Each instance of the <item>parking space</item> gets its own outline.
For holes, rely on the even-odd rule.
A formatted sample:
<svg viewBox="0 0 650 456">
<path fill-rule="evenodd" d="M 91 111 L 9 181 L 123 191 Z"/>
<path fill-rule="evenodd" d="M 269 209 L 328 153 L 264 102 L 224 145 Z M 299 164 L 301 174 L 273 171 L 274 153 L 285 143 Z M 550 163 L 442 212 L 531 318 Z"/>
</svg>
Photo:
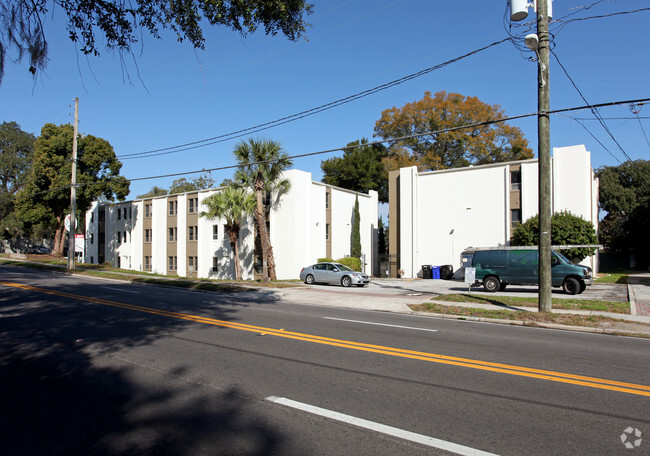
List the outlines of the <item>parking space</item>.
<svg viewBox="0 0 650 456">
<path fill-rule="evenodd" d="M 362 288 L 353 287 L 347 288 L 330 285 L 313 285 L 312 288 L 324 291 L 339 292 L 349 294 L 377 295 L 390 296 L 439 295 L 465 293 L 488 294 L 482 286 L 478 287 L 473 287 L 469 290 L 467 284 L 461 281 L 451 280 L 425 279 L 408 280 L 392 279 L 381 279 L 373 278 L 371 284 Z M 587 300 L 616 301 L 628 301 L 627 285 L 613 284 L 596 284 L 588 287 L 582 294 L 574 295 L 568 295 L 560 288 L 552 288 L 552 298 L 561 298 Z M 494 295 L 529 297 L 539 294 L 536 286 L 509 286 L 506 290 L 489 294 Z"/>
</svg>

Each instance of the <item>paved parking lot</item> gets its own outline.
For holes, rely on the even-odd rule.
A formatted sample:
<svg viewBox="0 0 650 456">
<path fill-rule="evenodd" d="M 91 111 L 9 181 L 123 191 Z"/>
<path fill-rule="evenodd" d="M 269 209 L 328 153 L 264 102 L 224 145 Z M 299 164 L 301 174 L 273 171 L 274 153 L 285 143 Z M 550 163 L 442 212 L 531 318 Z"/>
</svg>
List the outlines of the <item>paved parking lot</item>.
<svg viewBox="0 0 650 456">
<path fill-rule="evenodd" d="M 468 285 L 461 281 L 432 279 L 428 280 L 416 279 L 412 280 L 404 279 L 373 279 L 371 284 L 363 288 L 353 287 L 347 288 L 331 285 L 313 285 L 312 288 L 324 291 L 339 292 L 348 294 L 393 296 L 438 295 L 460 293 L 468 293 Z M 552 297 L 562 298 L 609 301 L 628 301 L 627 285 L 611 284 L 597 284 L 587 287 L 584 293 L 576 295 L 569 295 L 563 292 L 561 288 L 552 288 Z M 505 291 L 493 293 L 493 295 L 516 296 L 533 296 L 538 294 L 537 287 L 527 286 L 509 286 Z M 471 287 L 471 293 L 482 294 L 488 293 L 481 287 Z"/>
</svg>

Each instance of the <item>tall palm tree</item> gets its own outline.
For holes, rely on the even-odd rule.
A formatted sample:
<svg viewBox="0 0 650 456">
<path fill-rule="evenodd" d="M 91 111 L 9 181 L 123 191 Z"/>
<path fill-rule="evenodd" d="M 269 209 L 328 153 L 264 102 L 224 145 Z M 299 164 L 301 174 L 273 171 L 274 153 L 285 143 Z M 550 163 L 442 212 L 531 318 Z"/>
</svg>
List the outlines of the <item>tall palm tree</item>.
<svg viewBox="0 0 650 456">
<path fill-rule="evenodd" d="M 205 217 L 211 219 L 221 218 L 226 219 L 225 230 L 229 238 L 230 245 L 234 253 L 235 269 L 235 277 L 237 280 L 241 279 L 241 271 L 239 255 L 239 235 L 242 223 L 245 219 L 255 211 L 256 203 L 255 196 L 244 188 L 240 188 L 229 186 L 219 192 L 209 196 L 202 203 L 207 206 L 208 210 L 200 213 L 201 217 Z"/>
<path fill-rule="evenodd" d="M 292 165 L 291 161 L 283 150 L 279 142 L 266 139 L 250 139 L 241 142 L 234 148 L 234 154 L 240 166 L 235 175 L 235 180 L 250 188 L 255 192 L 257 203 L 255 215 L 256 223 L 260 238 L 262 250 L 262 257 L 263 275 L 265 279 L 276 280 L 275 264 L 272 246 L 267 228 L 267 213 L 264 202 L 265 197 L 278 198 L 290 188 L 289 180 L 282 178 L 282 173 Z"/>
</svg>

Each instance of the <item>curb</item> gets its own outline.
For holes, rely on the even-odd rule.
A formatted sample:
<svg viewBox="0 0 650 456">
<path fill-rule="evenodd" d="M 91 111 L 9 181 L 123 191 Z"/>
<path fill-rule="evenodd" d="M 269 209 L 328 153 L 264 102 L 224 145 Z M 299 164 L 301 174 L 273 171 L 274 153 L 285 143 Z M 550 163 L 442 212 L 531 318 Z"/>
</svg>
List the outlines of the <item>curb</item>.
<svg viewBox="0 0 650 456">
<path fill-rule="evenodd" d="M 650 334 L 646 332 L 635 331 L 615 330 L 601 328 L 591 327 L 574 326 L 551 323 L 530 322 L 518 320 L 495 319 L 480 317 L 464 316 L 426 312 L 412 312 L 413 315 L 424 316 L 447 319 L 471 321 L 517 326 L 534 327 L 548 329 L 563 330 L 597 334 L 620 335 L 632 336 L 644 338 L 649 338 Z"/>
</svg>

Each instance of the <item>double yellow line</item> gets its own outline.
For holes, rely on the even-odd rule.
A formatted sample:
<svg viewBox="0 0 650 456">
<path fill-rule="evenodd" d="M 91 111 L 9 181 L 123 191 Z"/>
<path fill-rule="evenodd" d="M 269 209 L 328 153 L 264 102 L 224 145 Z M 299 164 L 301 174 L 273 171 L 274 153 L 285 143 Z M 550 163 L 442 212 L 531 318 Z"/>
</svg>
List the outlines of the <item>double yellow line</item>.
<svg viewBox="0 0 650 456">
<path fill-rule="evenodd" d="M 168 317 L 267 335 L 380 354 L 431 362 L 544 380 L 583 386 L 650 397 L 650 386 L 577 375 L 559 372 L 484 361 L 444 355 L 349 341 L 265 327 L 244 324 L 205 317 L 116 302 L 103 299 L 79 295 L 10 282 L 0 281 L 0 285 L 38 292 L 130 310 Z"/>
</svg>

